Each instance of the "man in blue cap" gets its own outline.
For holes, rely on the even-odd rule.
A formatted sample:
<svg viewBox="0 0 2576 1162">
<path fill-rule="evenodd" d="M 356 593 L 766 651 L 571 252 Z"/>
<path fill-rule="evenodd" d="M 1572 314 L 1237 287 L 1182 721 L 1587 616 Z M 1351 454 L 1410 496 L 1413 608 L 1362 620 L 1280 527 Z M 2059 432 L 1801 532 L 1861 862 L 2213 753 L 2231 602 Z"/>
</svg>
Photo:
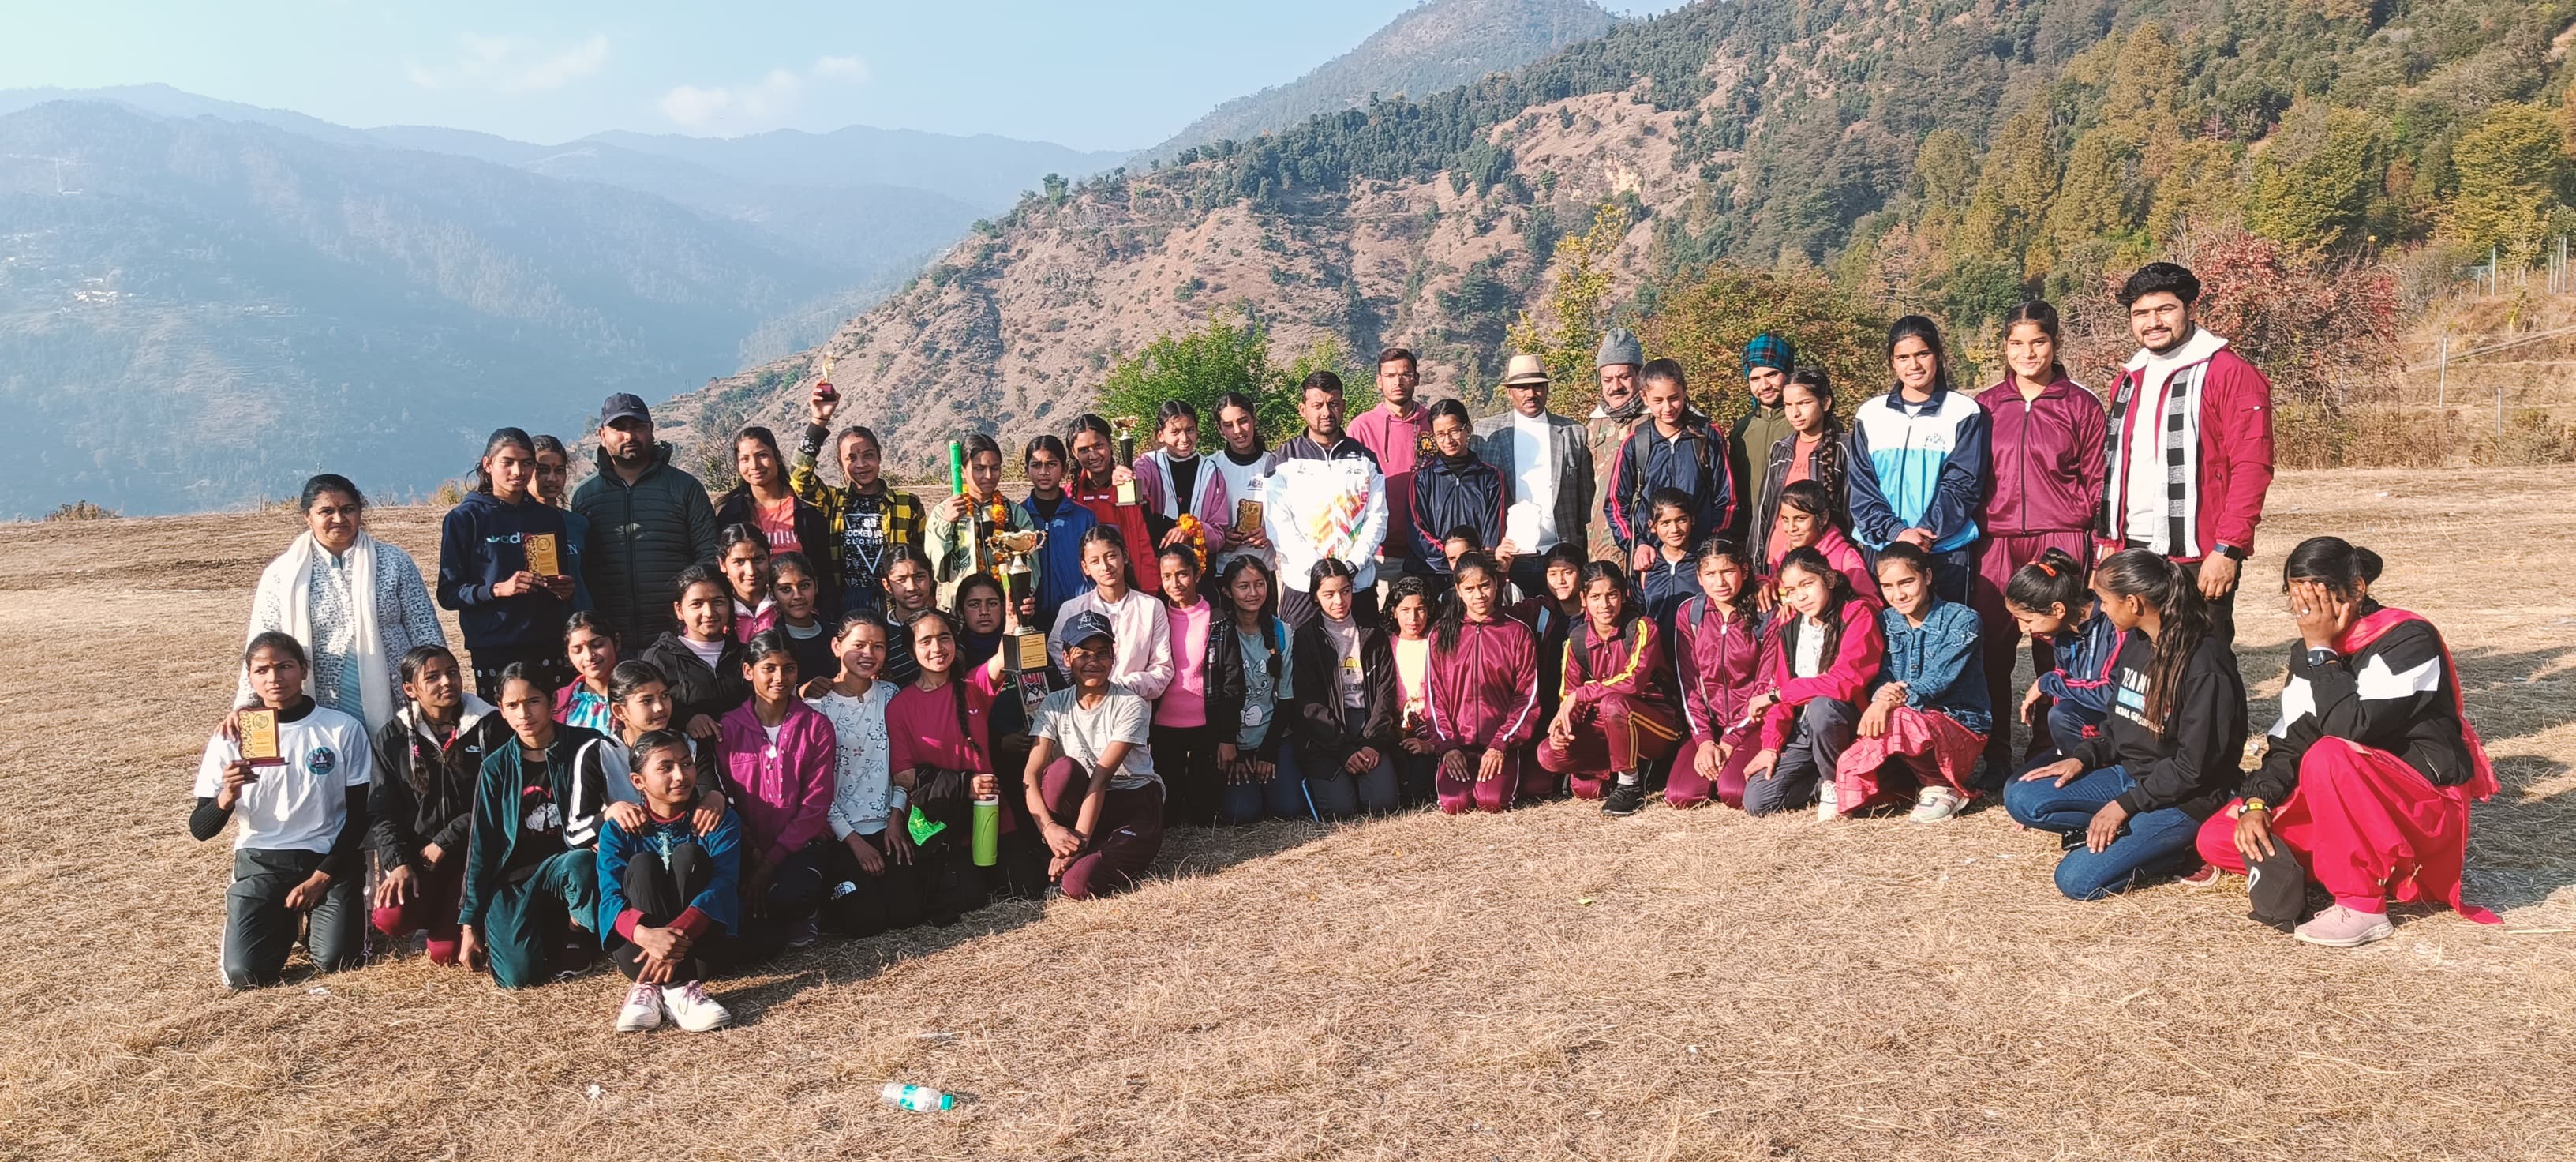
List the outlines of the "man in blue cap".
<svg viewBox="0 0 2576 1162">
<path fill-rule="evenodd" d="M 679 572 L 694 562 L 714 559 L 717 532 L 713 510 L 703 483 L 671 462 L 673 448 L 657 441 L 650 412 L 639 396 L 619 392 L 604 400 L 598 432 L 597 472 L 574 492 L 570 507 L 588 523 L 587 542 L 580 557 L 586 584 L 600 613 L 613 622 L 625 651 L 636 653 L 672 627 L 673 584 Z"/>
<path fill-rule="evenodd" d="M 1767 501 L 1767 480 L 1763 465 L 1774 443 L 1795 431 L 1785 415 L 1782 392 L 1797 369 L 1794 346 L 1787 337 L 1767 331 L 1748 342 L 1742 354 L 1742 367 L 1753 406 L 1731 429 L 1732 478 L 1749 489 L 1739 499 L 1729 536 L 1743 546 L 1753 517 Z"/>
</svg>

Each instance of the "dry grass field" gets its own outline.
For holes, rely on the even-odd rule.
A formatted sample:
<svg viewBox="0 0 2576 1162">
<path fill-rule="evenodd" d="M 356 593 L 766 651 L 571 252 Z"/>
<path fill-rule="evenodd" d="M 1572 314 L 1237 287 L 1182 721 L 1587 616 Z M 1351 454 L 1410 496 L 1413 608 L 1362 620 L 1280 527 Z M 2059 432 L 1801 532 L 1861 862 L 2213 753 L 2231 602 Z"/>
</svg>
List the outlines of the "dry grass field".
<svg viewBox="0 0 2576 1162">
<path fill-rule="evenodd" d="M 1489 818 L 1404 817 L 1340 827 L 1283 824 L 1176 838 L 1152 885 L 1107 903 L 995 906 L 954 928 L 819 945 L 716 989 L 742 1022 L 716 1035 L 612 1035 L 613 971 L 514 995 L 413 958 L 238 996 L 214 984 L 226 844 L 191 842 L 183 825 L 195 755 L 228 694 L 251 582 L 294 528 L 288 513 L 0 527 L 0 711 L 12 751 L 0 824 L 0 1156 L 15 1158 L 1634 1158 L 2539 1159 L 2576 1157 L 2576 704 L 2576 600 L 2560 589 L 2576 504 L 2562 469 L 2299 473 L 2277 487 L 2242 618 L 2245 667 L 2260 696 L 2277 692 L 2290 626 L 2265 580 L 2297 537 L 2333 530 L 2384 551 L 2386 597 L 2434 617 L 2449 634 L 2507 790 L 2477 812 L 2469 888 L 2505 925 L 2401 909 L 2397 938 L 2353 953 L 2306 947 L 2246 920 L 2240 881 L 2196 893 L 2168 884 L 2093 906 L 2062 901 L 2047 880 L 2055 845 L 1986 810 L 1941 826 L 1653 810 L 1622 822 L 1564 803 Z M 904 1114 L 876 1102 L 886 1079 L 928 1082 L 971 1098 L 949 1115 Z M 391 509 L 373 527 L 433 565 L 435 513 Z"/>
</svg>

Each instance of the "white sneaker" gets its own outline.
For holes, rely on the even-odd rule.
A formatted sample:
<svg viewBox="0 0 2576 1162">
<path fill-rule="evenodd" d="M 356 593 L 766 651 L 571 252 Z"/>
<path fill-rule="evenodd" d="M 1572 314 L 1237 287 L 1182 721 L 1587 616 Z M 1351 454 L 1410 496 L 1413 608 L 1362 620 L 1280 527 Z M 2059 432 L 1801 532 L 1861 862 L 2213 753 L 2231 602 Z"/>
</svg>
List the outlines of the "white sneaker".
<svg viewBox="0 0 2576 1162">
<path fill-rule="evenodd" d="M 1831 778 L 1819 779 L 1817 788 L 1818 800 L 1816 810 L 1819 821 L 1830 821 L 1836 818 L 1838 814 L 1837 801 L 1838 797 L 1836 785 Z"/>
<path fill-rule="evenodd" d="M 648 983 L 634 983 L 617 1015 L 615 1026 L 616 1032 L 640 1032 L 652 1030 L 661 1024 L 664 1016 L 663 991 L 660 986 Z"/>
<path fill-rule="evenodd" d="M 1965 801 L 1955 790 L 1947 787 L 1932 786 L 1923 788 L 1919 793 L 1917 803 L 1908 816 L 1910 820 L 1916 822 L 1937 822 L 1953 818 Z"/>
<path fill-rule="evenodd" d="M 732 1014 L 723 1006 L 709 997 L 698 980 L 660 989 L 662 1005 L 667 1008 L 673 1022 L 688 1032 L 706 1032 L 725 1026 L 732 1020 Z"/>
</svg>

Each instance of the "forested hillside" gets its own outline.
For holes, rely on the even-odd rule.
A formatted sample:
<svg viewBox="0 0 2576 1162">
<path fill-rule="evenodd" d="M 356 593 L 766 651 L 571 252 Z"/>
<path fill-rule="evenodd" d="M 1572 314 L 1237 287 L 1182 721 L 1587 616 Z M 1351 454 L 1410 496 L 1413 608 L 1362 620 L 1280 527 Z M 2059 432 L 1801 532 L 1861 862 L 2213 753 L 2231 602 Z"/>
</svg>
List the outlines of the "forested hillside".
<svg viewBox="0 0 2576 1162">
<path fill-rule="evenodd" d="M 2576 3 L 2289 1 L 2258 6 L 2214 0 L 2068 0 L 1890 5 L 1735 0 L 1629 23 L 1505 77 L 1316 117 L 1286 132 L 1183 151 L 1175 164 L 1045 191 L 945 257 L 909 290 L 846 325 L 825 348 L 732 378 L 680 401 L 706 427 L 787 415 L 824 352 L 842 361 L 835 378 L 888 429 L 908 462 L 923 465 L 948 434 L 970 427 L 1023 436 L 1078 409 L 1109 366 L 1155 337 L 1233 310 L 1265 320 L 1283 350 L 1405 342 L 1430 351 L 1434 388 L 1482 395 L 1509 323 L 1544 298 L 1556 244 L 1606 204 L 1627 218 L 1600 310 L 1640 319 L 1720 265 L 1816 287 L 1853 314 L 1927 309 L 1970 334 L 2023 295 L 2097 296 L 2104 273 L 2241 225 L 2270 247 L 2262 261 L 2330 286 L 2335 271 L 2417 289 L 2491 250 L 2528 261 L 2564 219 L 2564 44 Z M 2391 291 L 2355 327 L 2383 351 L 2402 295 Z"/>
<path fill-rule="evenodd" d="M 1616 21 L 1590 0 L 1424 0 L 1345 53 L 1293 81 L 1230 100 L 1138 157 L 1163 162 L 1182 149 L 1231 139 L 1244 140 L 1293 127 L 1316 115 L 1365 105 L 1370 95 L 1427 95 L 1519 67 L 1569 45 L 1598 36 Z"/>
</svg>

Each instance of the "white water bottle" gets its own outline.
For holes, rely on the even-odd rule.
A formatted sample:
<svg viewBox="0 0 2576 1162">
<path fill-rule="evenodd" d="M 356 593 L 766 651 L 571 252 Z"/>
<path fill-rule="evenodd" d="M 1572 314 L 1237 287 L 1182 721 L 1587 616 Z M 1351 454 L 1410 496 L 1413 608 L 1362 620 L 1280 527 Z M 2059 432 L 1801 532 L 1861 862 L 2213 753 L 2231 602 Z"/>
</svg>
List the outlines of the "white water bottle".
<svg viewBox="0 0 2576 1162">
<path fill-rule="evenodd" d="M 939 1112 L 954 1109 L 955 1096 L 926 1086 L 889 1081 L 881 1088 L 880 1097 L 885 1104 L 917 1112 Z"/>
</svg>

